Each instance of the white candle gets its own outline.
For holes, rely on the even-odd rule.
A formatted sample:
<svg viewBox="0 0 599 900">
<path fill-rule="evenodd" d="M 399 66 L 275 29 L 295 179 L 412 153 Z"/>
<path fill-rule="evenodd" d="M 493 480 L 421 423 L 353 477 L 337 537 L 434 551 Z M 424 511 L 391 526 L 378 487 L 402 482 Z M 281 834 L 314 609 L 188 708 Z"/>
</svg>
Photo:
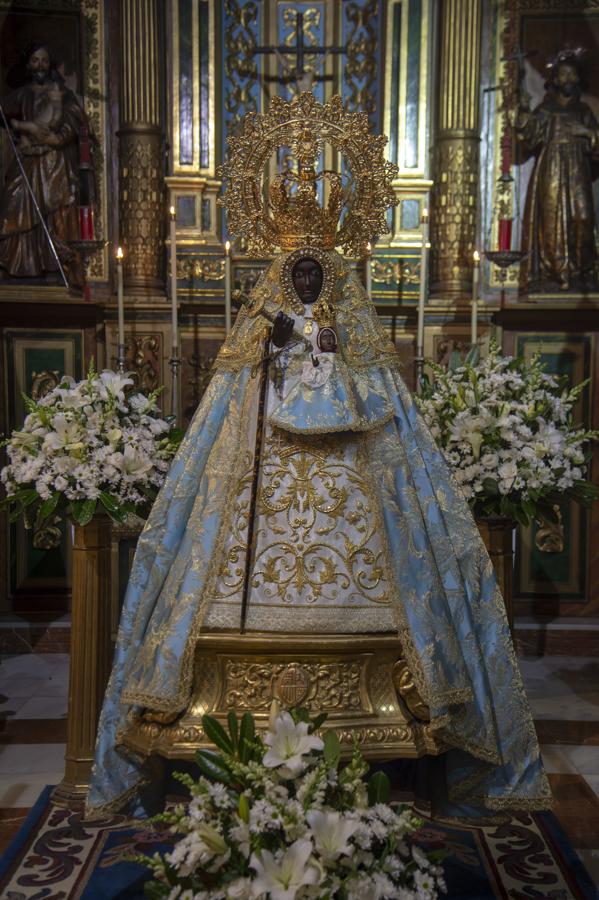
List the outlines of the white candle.
<svg viewBox="0 0 599 900">
<path fill-rule="evenodd" d="M 480 254 L 476 249 L 473 254 L 474 264 L 473 268 L 472 287 L 471 325 L 471 344 L 474 345 L 477 341 L 477 327 L 478 305 L 478 299 L 480 272 Z"/>
<path fill-rule="evenodd" d="M 420 283 L 418 308 L 417 331 L 417 356 L 420 360 L 424 354 L 424 314 L 427 284 L 427 267 L 428 251 L 430 247 L 429 240 L 429 219 L 428 208 L 423 208 L 421 221 L 422 227 L 421 260 Z"/>
<path fill-rule="evenodd" d="M 367 244 L 367 254 L 365 260 L 365 285 L 366 291 L 368 296 L 371 297 L 372 291 L 372 278 L 371 259 L 372 247 L 370 241 Z"/>
<path fill-rule="evenodd" d="M 171 206 L 169 211 L 170 215 L 170 252 L 171 286 L 172 335 L 173 356 L 177 356 L 178 344 L 178 320 L 177 297 L 177 282 L 176 259 L 176 214 L 175 207 Z"/>
<path fill-rule="evenodd" d="M 124 351 L 125 338 L 124 311 L 123 271 L 123 249 L 119 246 L 116 251 L 117 269 L 117 299 L 118 321 L 118 351 L 117 356 L 120 358 Z"/>
<path fill-rule="evenodd" d="M 229 241 L 227 240 L 225 244 L 225 328 L 226 334 L 229 334 L 231 327 L 231 261 L 230 250 L 231 246 Z"/>
</svg>

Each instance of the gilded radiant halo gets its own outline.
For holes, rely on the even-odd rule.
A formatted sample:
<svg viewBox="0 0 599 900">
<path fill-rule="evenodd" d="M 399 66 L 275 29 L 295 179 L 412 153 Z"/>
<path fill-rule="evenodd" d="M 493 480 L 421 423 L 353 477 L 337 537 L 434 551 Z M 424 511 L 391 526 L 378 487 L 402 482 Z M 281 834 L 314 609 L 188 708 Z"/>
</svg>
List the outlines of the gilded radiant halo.
<svg viewBox="0 0 599 900">
<path fill-rule="evenodd" d="M 349 255 L 364 256 L 368 244 L 389 231 L 385 211 L 398 203 L 392 184 L 398 168 L 384 158 L 385 136 L 371 134 L 367 114 L 345 109 L 338 95 L 324 104 L 319 103 L 312 93 L 304 92 L 287 101 L 275 95 L 267 113 L 246 115 L 241 133 L 228 137 L 229 154 L 219 173 L 227 182 L 221 203 L 226 208 L 229 231 L 232 235 L 243 234 L 247 240 L 250 254 L 269 254 L 279 247 L 287 251 L 311 244 L 326 250 L 339 246 Z M 325 143 L 337 151 L 345 163 L 344 174 L 316 169 Z M 269 179 L 267 168 L 282 147 L 295 160 L 296 168 L 288 167 Z M 320 202 L 319 192 L 327 202 Z"/>
</svg>

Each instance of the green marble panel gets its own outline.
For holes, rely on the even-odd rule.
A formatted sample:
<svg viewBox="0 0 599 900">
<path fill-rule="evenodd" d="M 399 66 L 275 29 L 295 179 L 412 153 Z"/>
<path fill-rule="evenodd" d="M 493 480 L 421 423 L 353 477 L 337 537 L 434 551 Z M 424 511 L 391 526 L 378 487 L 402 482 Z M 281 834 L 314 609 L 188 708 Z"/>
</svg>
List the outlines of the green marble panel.
<svg viewBox="0 0 599 900">
<path fill-rule="evenodd" d="M 21 395 L 22 390 L 28 395 L 41 396 L 55 385 L 64 373 L 77 378 L 82 378 L 82 334 L 79 330 L 70 332 L 9 330 L 5 332 L 6 363 L 6 382 L 8 389 L 9 429 L 19 428 L 22 424 L 25 412 Z M 68 545 L 67 526 L 57 518 L 42 535 L 25 529 L 20 521 L 10 527 L 10 586 L 12 594 L 42 595 L 44 591 L 66 588 L 68 571 Z"/>
<path fill-rule="evenodd" d="M 559 505 L 563 524 L 563 550 L 548 552 L 539 548 L 537 541 L 540 525 L 535 523 L 528 527 L 518 529 L 516 553 L 516 576 L 517 596 L 527 599 L 544 599 L 551 596 L 565 602 L 584 602 L 586 597 L 588 530 L 588 516 L 585 509 L 572 502 L 564 502 Z M 592 338 L 588 335 L 536 334 L 519 336 L 516 343 L 516 354 L 527 357 L 536 350 L 541 350 L 541 359 L 549 373 L 567 376 L 569 385 L 578 384 L 589 376 L 592 348 Z M 590 394 L 587 386 L 575 411 L 575 420 L 580 424 L 587 424 L 590 419 Z"/>
</svg>

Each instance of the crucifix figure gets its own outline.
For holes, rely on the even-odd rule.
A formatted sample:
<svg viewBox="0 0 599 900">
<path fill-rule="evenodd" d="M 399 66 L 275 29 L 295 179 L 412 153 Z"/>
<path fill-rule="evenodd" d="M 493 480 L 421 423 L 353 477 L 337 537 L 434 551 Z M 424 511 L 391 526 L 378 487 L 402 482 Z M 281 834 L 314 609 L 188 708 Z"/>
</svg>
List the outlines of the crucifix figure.
<svg viewBox="0 0 599 900">
<path fill-rule="evenodd" d="M 307 56 L 319 55 L 323 56 L 330 53 L 339 55 L 347 52 L 346 47 L 334 46 L 328 47 L 306 45 L 304 33 L 304 13 L 299 11 L 296 14 L 296 42 L 294 46 L 282 45 L 277 46 L 271 45 L 259 46 L 252 49 L 254 54 L 275 54 L 285 73 L 284 82 L 295 81 L 298 92 L 311 91 L 314 80 L 324 80 L 324 76 L 318 76 L 313 71 L 305 69 L 305 61 Z M 296 66 L 290 66 L 285 57 L 293 54 L 296 58 Z"/>
</svg>

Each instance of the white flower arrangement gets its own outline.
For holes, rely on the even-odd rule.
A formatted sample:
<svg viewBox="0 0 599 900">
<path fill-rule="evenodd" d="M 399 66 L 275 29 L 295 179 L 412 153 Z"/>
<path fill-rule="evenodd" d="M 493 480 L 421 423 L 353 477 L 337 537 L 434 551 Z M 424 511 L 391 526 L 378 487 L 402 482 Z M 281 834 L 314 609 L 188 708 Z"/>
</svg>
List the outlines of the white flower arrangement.
<svg viewBox="0 0 599 900">
<path fill-rule="evenodd" d="M 152 821 L 166 823 L 177 837 L 173 849 L 163 855 L 134 858 L 152 869 L 155 880 L 145 884 L 146 897 L 164 900 L 301 900 L 315 898 L 347 900 L 375 900 L 394 897 L 403 900 L 432 900 L 446 890 L 437 858 L 427 856 L 407 839 L 420 823 L 407 808 L 388 806 L 389 782 L 382 772 L 374 774 L 367 785 L 363 778 L 368 768 L 357 747 L 349 764 L 340 766 L 340 743 L 334 731 L 326 731 L 322 739 L 317 732 L 327 716 L 310 719 L 306 709 L 279 712 L 273 708 L 267 733 L 261 739 L 249 712 L 239 722 L 234 712 L 228 713 L 228 732 L 210 715 L 203 718 L 204 731 L 220 752 L 198 751 L 197 760 L 202 774 L 197 781 L 188 775 L 176 774 L 191 792 L 189 803 L 155 817 Z"/>
<path fill-rule="evenodd" d="M 87 378 L 79 382 L 68 376 L 63 376 L 59 384 L 37 401 L 24 396 L 27 412 L 23 427 L 0 445 L 6 447 L 9 460 L 0 475 L 6 491 L 5 505 L 12 507 L 11 521 L 23 515 L 26 525 L 39 524 L 55 513 L 65 513 L 80 525 L 87 524 L 98 510 L 104 511 L 121 523 L 130 512 L 144 517 L 161 486 L 181 436 L 166 419 L 161 418 L 157 404 L 158 390 L 147 396 L 131 390 L 134 383 L 129 376 L 106 370 L 97 375 L 92 364 Z"/>
<path fill-rule="evenodd" d="M 478 361 L 478 347 L 472 350 L 464 363 L 445 370 L 432 362 L 433 380 L 424 379 L 422 391 L 416 401 L 432 434 L 453 471 L 462 491 L 476 514 L 507 516 L 524 525 L 537 518 L 555 518 L 553 506 L 565 497 L 587 504 L 599 496 L 598 488 L 584 479 L 589 457 L 584 445 L 599 437 L 599 432 L 577 427 L 573 425 L 573 409 L 588 381 L 568 391 L 562 378 L 546 373 L 537 354 L 530 362 L 508 356 L 501 356 L 499 347 L 492 343 L 487 357 Z"/>
</svg>

